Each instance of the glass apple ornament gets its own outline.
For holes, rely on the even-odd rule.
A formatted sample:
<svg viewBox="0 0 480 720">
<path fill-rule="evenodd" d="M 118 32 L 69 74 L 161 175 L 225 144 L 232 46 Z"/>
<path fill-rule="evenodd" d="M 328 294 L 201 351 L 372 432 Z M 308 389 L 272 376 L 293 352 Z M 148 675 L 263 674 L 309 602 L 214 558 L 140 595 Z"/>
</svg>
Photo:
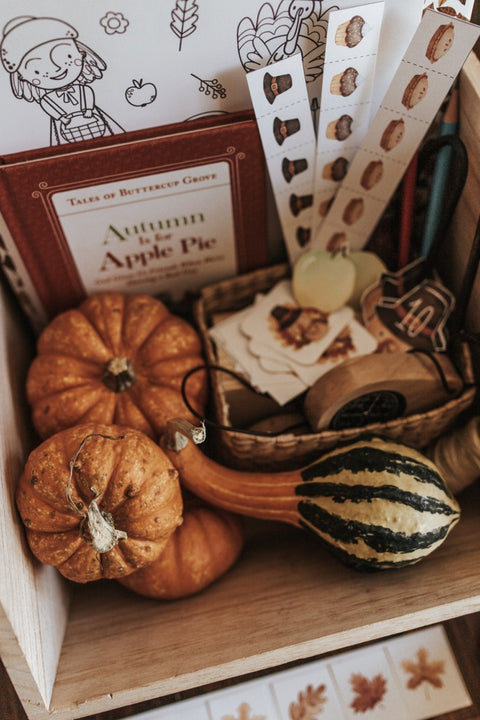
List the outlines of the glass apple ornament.
<svg viewBox="0 0 480 720">
<path fill-rule="evenodd" d="M 361 305 L 361 298 L 364 291 L 378 281 L 382 273 L 388 271 L 385 265 L 378 255 L 370 251 L 356 250 L 349 253 L 348 257 L 354 265 L 356 270 L 354 287 L 348 303 L 354 310 L 359 310 Z"/>
<path fill-rule="evenodd" d="M 308 251 L 301 255 L 295 263 L 292 272 L 292 292 L 297 303 L 303 307 L 313 307 L 327 313 L 335 312 L 347 303 L 353 292 L 355 284 L 356 269 L 349 257 L 342 252 L 333 253 L 325 250 L 316 249 Z"/>
</svg>

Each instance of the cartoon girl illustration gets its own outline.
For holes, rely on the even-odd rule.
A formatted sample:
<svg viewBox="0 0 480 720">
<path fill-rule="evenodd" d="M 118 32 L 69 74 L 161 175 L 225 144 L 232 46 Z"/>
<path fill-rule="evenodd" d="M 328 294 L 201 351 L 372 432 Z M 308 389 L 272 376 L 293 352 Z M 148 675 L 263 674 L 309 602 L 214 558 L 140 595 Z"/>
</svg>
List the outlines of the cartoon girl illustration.
<svg viewBox="0 0 480 720">
<path fill-rule="evenodd" d="M 10 84 L 15 97 L 31 102 L 37 102 L 50 118 L 50 145 L 69 143 L 125 131 L 96 105 L 94 92 L 91 87 L 93 81 L 102 78 L 107 65 L 98 55 L 78 40 L 78 33 L 75 28 L 64 21 L 50 17 L 19 16 L 11 20 L 5 25 L 0 46 L 0 57 L 4 67 L 10 75 Z"/>
</svg>

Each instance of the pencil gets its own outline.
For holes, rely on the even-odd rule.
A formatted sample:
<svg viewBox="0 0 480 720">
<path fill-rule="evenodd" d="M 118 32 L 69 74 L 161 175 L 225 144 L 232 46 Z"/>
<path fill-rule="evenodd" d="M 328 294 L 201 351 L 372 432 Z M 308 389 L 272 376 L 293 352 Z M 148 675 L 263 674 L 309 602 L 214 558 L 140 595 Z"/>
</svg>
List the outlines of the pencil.
<svg viewBox="0 0 480 720">
<path fill-rule="evenodd" d="M 425 222 L 420 252 L 421 257 L 427 257 L 433 242 L 438 226 L 439 218 L 441 217 L 452 152 L 451 147 L 441 147 L 438 153 L 434 168 L 428 205 L 427 206 Z M 454 88 L 447 106 L 441 126 L 440 131 L 441 136 L 455 134 L 457 130 L 458 118 L 458 89 Z"/>
</svg>

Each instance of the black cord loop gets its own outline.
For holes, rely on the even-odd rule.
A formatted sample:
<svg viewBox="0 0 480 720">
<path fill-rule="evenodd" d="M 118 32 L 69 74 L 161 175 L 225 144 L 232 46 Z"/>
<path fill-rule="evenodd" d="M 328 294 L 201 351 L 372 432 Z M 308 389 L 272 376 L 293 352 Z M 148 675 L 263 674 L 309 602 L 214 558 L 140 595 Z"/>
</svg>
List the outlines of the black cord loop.
<svg viewBox="0 0 480 720">
<path fill-rule="evenodd" d="M 291 431 L 299 425 L 294 425 L 289 428 L 282 429 L 281 433 L 274 433 L 266 431 L 255 430 L 251 430 L 224 425 L 208 419 L 203 416 L 194 409 L 187 398 L 186 385 L 189 378 L 194 374 L 200 371 L 211 370 L 227 373 L 243 384 L 248 389 L 252 390 L 252 386 L 241 375 L 230 369 L 222 366 L 207 363 L 190 369 L 185 375 L 182 382 L 181 391 L 183 401 L 187 408 L 193 415 L 207 426 L 213 427 L 218 430 L 243 434 L 251 436 L 264 437 L 272 437 L 276 435 Z"/>
</svg>

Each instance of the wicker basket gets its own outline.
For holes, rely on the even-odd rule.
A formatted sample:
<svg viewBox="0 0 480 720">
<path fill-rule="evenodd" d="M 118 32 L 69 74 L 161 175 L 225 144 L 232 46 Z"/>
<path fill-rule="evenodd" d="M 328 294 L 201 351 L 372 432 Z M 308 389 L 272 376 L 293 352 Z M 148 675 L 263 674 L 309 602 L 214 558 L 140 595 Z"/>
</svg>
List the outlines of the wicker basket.
<svg viewBox="0 0 480 720">
<path fill-rule="evenodd" d="M 230 421 L 228 404 L 225 396 L 222 373 L 211 371 L 212 407 L 211 429 L 209 428 L 210 443 L 217 457 L 227 465 L 244 469 L 257 469 L 278 470 L 301 466 L 313 460 L 319 453 L 341 442 L 352 440 L 367 432 L 378 433 L 420 449 L 424 448 L 434 439 L 454 426 L 457 418 L 473 404 L 476 392 L 468 356 L 459 363 L 466 385 L 461 395 L 441 406 L 425 412 L 395 419 L 389 422 L 372 424 L 365 427 L 338 431 L 326 430 L 319 432 L 288 433 L 267 436 L 233 428 Z M 269 291 L 279 280 L 289 276 L 289 266 L 277 265 L 205 287 L 194 306 L 195 320 L 203 340 L 208 365 L 218 364 L 215 346 L 208 334 L 212 314 L 240 309 L 250 304 L 256 293 Z M 228 428 L 222 430 L 218 425 Z"/>
</svg>

